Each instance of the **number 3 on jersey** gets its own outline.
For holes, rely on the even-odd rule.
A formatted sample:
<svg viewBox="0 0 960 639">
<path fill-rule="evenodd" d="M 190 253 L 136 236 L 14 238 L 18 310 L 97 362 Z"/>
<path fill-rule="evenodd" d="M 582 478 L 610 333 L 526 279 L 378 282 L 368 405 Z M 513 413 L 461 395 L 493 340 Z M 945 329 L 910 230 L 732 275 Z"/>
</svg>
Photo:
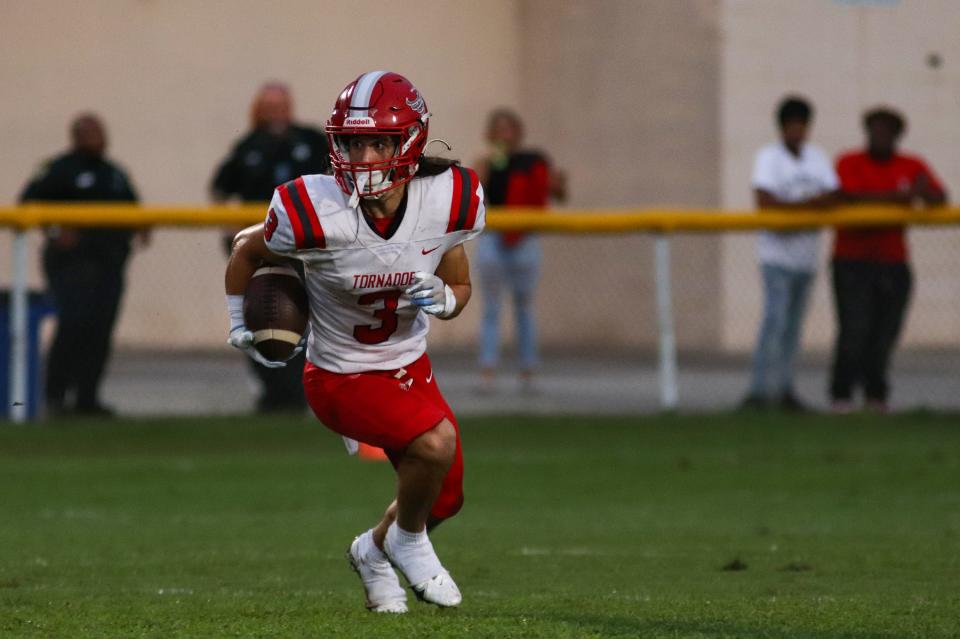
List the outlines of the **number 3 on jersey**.
<svg viewBox="0 0 960 639">
<path fill-rule="evenodd" d="M 353 334 L 356 340 L 364 344 L 379 344 L 388 340 L 398 327 L 398 317 L 396 312 L 401 290 L 372 292 L 358 298 L 358 303 L 363 306 L 369 306 L 382 301 L 383 307 L 373 311 L 373 316 L 382 321 L 379 327 L 359 325 L 354 327 Z"/>
</svg>

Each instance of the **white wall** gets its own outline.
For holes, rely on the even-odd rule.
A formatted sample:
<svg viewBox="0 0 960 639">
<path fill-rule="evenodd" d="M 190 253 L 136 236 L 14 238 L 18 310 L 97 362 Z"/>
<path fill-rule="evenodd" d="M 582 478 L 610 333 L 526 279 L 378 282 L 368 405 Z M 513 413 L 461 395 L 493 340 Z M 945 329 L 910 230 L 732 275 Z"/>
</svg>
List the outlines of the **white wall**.
<svg viewBox="0 0 960 639">
<path fill-rule="evenodd" d="M 234 139 L 246 130 L 250 96 L 264 79 L 277 78 L 292 83 L 301 119 L 320 124 L 342 86 L 365 69 L 387 67 L 406 73 L 418 84 L 435 114 L 430 132 L 451 142 L 456 155 L 469 163 L 483 151 L 483 120 L 492 106 L 517 106 L 528 120 L 531 144 L 545 148 L 570 175 L 571 205 L 587 207 L 652 204 L 711 205 L 717 202 L 716 84 L 717 8 L 710 0 L 676 3 L 504 0 L 476 3 L 420 0 L 390 5 L 389 19 L 377 19 L 376 4 L 284 0 L 280 2 L 90 1 L 9 1 L 0 26 L 0 86 L 12 88 L 0 104 L 0 128 L 5 153 L 0 158 L 0 200 L 11 201 L 38 161 L 64 147 L 66 122 L 80 109 L 92 108 L 104 114 L 113 140 L 112 154 L 129 168 L 147 202 L 204 202 L 210 173 Z M 559 346 L 649 347 L 655 340 L 649 241 L 637 238 L 548 238 L 539 307 L 544 342 Z M 223 259 L 216 231 L 159 231 L 152 247 L 134 256 L 118 337 L 119 345 L 161 346 L 173 339 L 178 347 L 221 346 L 225 321 L 222 298 Z M 702 240 L 684 240 L 676 250 L 688 268 L 677 273 L 686 290 L 703 282 L 702 272 L 716 272 L 717 247 L 701 248 Z M 434 344 L 468 346 L 475 341 L 480 303 L 473 303 L 456 323 L 436 323 Z M 679 313 L 691 339 L 713 344 L 717 325 L 706 313 Z M 592 304 L 570 304 L 571 298 L 619 308 L 620 317 L 599 318 Z M 678 306 L 702 309 L 702 296 L 678 296 Z M 504 326 L 510 334 L 510 314 L 504 314 Z"/>
<path fill-rule="evenodd" d="M 787 91 L 807 94 L 819 109 L 813 138 L 832 153 L 861 144 L 859 117 L 863 108 L 882 101 L 900 107 L 911 120 L 905 148 L 923 153 L 960 199 L 960 1 L 910 0 L 856 3 L 852 0 L 700 0 L 679 2 L 506 0 L 408 0 L 388 19 L 375 19 L 377 5 L 341 1 L 5 0 L 0 21 L 0 202 L 12 202 L 38 161 L 65 148 L 67 121 L 81 108 L 101 111 L 111 131 L 113 156 L 127 166 L 147 202 L 203 203 L 213 166 L 246 129 L 251 95 L 263 81 L 276 78 L 292 84 L 301 120 L 322 124 L 339 89 L 364 70 L 386 66 L 408 74 L 421 88 L 435 116 L 430 133 L 454 144 L 454 155 L 470 162 L 483 150 L 482 129 L 488 109 L 503 104 L 519 107 L 528 119 L 531 144 L 545 148 L 570 174 L 571 206 L 750 206 L 749 171 L 755 149 L 775 137 L 772 110 Z M 559 238 L 545 240 L 544 284 L 539 299 L 543 340 L 554 346 L 650 347 L 655 341 L 649 239 Z M 221 282 L 224 260 L 216 231 L 159 231 L 152 247 L 134 256 L 118 337 L 121 346 L 221 346 L 225 325 Z M 751 237 L 684 237 L 674 244 L 675 299 L 680 347 L 747 349 L 755 336 L 760 292 Z M 911 231 L 919 285 L 906 336 L 912 345 L 957 344 L 960 328 L 957 249 L 960 230 Z M 824 348 L 832 338 L 832 312 L 822 274 L 808 326 L 808 344 Z M 480 304 L 473 304 L 458 322 L 436 323 L 436 344 L 467 346 L 474 342 Z M 0 233 L 0 287 L 9 282 L 9 243 Z M 938 52 L 945 63 L 937 70 L 925 66 L 927 53 Z M 593 310 L 617 307 L 615 318 Z M 42 283 L 34 263 L 33 285 Z"/>
<path fill-rule="evenodd" d="M 479 154 L 484 114 L 496 104 L 518 102 L 518 10 L 513 0 L 486 0 L 482 3 L 417 0 L 389 4 L 390 12 L 379 18 L 376 4 L 306 0 L 257 1 L 120 0 L 4 0 L 0 22 L 0 149 L 0 202 L 11 203 L 39 162 L 66 147 L 66 123 L 80 110 L 92 109 L 104 115 L 111 139 L 111 155 L 127 167 L 146 202 L 202 203 L 207 200 L 207 185 L 216 164 L 247 127 L 251 96 L 263 81 L 276 78 L 291 83 L 300 120 L 322 125 L 341 89 L 361 72 L 384 67 L 406 74 L 418 85 L 435 115 L 430 133 L 453 144 L 455 157 L 470 158 Z M 118 344 L 162 346 L 174 335 L 178 346 L 221 344 L 225 325 L 222 286 L 224 260 L 216 231 L 160 231 L 150 249 L 135 256 L 129 273 L 130 287 L 118 329 Z M 5 233 L 0 248 L 0 287 L 8 282 L 9 245 Z M 440 329 L 472 335 L 473 319 Z M 38 287 L 42 281 L 35 261 L 30 281 Z"/>
<path fill-rule="evenodd" d="M 776 103 L 787 93 L 798 92 L 811 99 L 817 109 L 812 139 L 832 154 L 863 145 L 860 117 L 864 110 L 879 103 L 895 106 L 907 116 L 910 125 L 902 150 L 922 154 L 943 179 L 956 200 L 960 194 L 960 5 L 956 0 L 907 0 L 857 3 L 852 0 L 727 0 L 723 5 L 721 21 L 723 48 L 721 94 L 722 176 L 722 204 L 729 208 L 751 207 L 750 172 L 754 151 L 777 136 L 772 117 Z M 957 253 L 960 243 L 960 230 L 938 229 L 910 231 L 916 279 L 913 305 L 904 338 L 907 345 L 933 347 L 945 344 L 960 346 L 960 282 Z M 723 255 L 723 343 L 727 348 L 742 349 L 751 347 L 759 317 L 760 291 L 752 236 L 726 238 Z M 808 346 L 825 349 L 833 338 L 833 320 L 827 271 L 824 267 L 818 278 L 806 335 Z M 938 69 L 927 65 L 927 55 L 937 52 L 944 62 Z M 831 234 L 825 231 L 822 245 L 825 261 L 829 253 Z"/>
</svg>

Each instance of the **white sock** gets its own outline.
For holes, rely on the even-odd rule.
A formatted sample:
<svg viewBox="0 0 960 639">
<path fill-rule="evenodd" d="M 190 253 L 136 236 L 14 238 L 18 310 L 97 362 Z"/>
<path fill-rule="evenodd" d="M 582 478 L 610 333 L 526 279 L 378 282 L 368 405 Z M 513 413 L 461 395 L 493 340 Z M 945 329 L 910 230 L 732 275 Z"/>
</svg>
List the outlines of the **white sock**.
<svg viewBox="0 0 960 639">
<path fill-rule="evenodd" d="M 373 538 L 373 529 L 370 529 L 359 536 L 358 541 L 358 554 L 362 561 L 369 563 L 388 563 L 389 560 L 382 550 L 377 546 Z"/>
<path fill-rule="evenodd" d="M 388 536 L 392 529 L 395 534 L 394 538 L 399 545 L 406 546 L 417 546 L 426 543 L 430 543 L 426 530 L 419 532 L 409 532 L 401 528 L 394 522 L 388 529 Z"/>
<path fill-rule="evenodd" d="M 411 585 L 418 585 L 441 573 L 443 568 L 425 531 L 416 533 L 403 530 L 394 522 L 388 529 L 385 541 L 385 549 L 395 565 L 402 571 Z"/>
</svg>

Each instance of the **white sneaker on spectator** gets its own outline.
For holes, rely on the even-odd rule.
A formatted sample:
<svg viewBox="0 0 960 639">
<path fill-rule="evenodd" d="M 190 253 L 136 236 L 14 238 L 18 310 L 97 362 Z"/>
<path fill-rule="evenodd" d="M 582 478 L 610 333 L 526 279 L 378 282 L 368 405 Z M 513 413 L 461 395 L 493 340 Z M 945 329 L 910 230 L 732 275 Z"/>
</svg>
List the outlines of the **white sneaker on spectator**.
<svg viewBox="0 0 960 639">
<path fill-rule="evenodd" d="M 387 557 L 374 543 L 372 537 L 372 530 L 368 530 L 353 541 L 348 550 L 347 557 L 353 569 L 360 576 L 366 595 L 366 607 L 373 612 L 402 614 L 407 612 L 406 593 Z"/>
<path fill-rule="evenodd" d="M 418 599 L 443 607 L 454 607 L 462 603 L 462 596 L 456 584 L 448 572 L 441 564 L 425 531 L 413 533 L 400 529 L 395 522 L 388 529 L 384 544 L 384 551 L 392 564 L 401 572 L 410 584 Z"/>
</svg>

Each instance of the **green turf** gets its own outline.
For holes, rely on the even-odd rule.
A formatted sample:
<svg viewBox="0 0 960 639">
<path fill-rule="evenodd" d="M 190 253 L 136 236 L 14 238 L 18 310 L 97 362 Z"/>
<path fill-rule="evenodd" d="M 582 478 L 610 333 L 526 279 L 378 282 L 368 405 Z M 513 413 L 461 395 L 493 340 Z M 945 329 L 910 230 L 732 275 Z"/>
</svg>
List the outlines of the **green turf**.
<svg viewBox="0 0 960 639">
<path fill-rule="evenodd" d="M 392 472 L 387 465 L 362 463 L 345 455 L 339 440 L 313 422 L 296 420 L 175 420 L 18 427 L 0 423 L 0 637 L 561 637 L 851 637 L 960 637 L 960 417 L 930 415 L 795 419 L 731 416 L 591 419 L 504 418 L 463 420 L 467 465 L 467 501 L 464 513 L 435 532 L 435 546 L 465 593 L 462 608 L 445 612 L 415 602 L 405 618 L 366 614 L 359 583 L 342 558 L 347 542 L 376 519 L 392 492 Z M 723 570 L 736 560 L 743 570 Z"/>
</svg>

